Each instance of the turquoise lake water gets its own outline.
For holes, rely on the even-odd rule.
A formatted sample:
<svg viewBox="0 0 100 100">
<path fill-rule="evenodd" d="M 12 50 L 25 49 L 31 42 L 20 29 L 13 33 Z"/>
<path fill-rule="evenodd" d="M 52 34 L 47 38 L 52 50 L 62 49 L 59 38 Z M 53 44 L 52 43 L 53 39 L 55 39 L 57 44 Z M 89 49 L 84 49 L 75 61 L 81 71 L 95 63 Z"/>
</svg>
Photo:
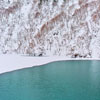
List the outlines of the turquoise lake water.
<svg viewBox="0 0 100 100">
<path fill-rule="evenodd" d="M 38 67 L 29 68 L 11 72 L 3 74 L 0 75 L 0 100 L 100 100 L 100 61 L 59 61 L 61 62 L 57 62 L 49 63 L 49 64 Z"/>
</svg>

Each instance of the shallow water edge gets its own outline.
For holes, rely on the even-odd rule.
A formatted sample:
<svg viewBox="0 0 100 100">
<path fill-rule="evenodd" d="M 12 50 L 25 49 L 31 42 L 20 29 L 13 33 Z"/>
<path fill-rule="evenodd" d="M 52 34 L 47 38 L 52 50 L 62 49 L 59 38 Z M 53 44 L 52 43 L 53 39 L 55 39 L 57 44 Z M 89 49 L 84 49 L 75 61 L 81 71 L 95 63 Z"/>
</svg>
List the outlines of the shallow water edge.
<svg viewBox="0 0 100 100">
<path fill-rule="evenodd" d="M 88 60 L 95 61 L 99 61 L 100 59 L 96 58 L 70 58 L 57 56 L 49 57 L 33 57 L 27 56 L 13 55 L 0 55 L 0 74 L 3 74 L 4 73 L 13 71 L 21 69 L 26 68 L 34 67 L 44 65 L 52 62 L 61 61 L 78 60 Z"/>
</svg>

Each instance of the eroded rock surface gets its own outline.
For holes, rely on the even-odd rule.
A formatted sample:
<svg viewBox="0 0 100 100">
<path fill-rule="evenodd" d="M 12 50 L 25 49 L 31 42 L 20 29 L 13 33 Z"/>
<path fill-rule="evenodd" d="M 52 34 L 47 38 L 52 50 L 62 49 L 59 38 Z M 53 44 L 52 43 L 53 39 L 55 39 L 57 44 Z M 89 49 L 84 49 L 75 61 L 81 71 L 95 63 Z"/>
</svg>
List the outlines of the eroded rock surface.
<svg viewBox="0 0 100 100">
<path fill-rule="evenodd" d="M 59 0 L 56 2 L 53 0 L 43 0 L 40 2 L 41 0 L 0 0 L 0 53 L 11 53 L 24 54 L 28 54 L 37 56 L 41 56 L 45 55 L 50 56 L 55 55 L 71 57 L 95 57 L 100 58 L 100 0 Z"/>
</svg>

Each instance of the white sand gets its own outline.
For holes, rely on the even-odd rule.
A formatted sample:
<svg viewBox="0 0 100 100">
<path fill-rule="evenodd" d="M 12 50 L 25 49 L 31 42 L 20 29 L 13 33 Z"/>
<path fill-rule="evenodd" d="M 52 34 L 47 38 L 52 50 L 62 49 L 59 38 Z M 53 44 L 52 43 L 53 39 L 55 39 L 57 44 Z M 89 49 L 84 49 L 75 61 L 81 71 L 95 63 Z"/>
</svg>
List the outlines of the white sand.
<svg viewBox="0 0 100 100">
<path fill-rule="evenodd" d="M 95 59 L 87 58 L 80 58 L 82 59 L 78 58 L 77 59 L 73 58 L 61 57 L 33 57 L 27 56 L 13 55 L 0 55 L 0 74 L 7 72 L 8 72 L 20 69 L 25 68 L 36 66 L 37 66 L 49 63 L 50 62 L 64 60 L 100 60 L 100 59 L 99 59 L 93 58 Z"/>
</svg>

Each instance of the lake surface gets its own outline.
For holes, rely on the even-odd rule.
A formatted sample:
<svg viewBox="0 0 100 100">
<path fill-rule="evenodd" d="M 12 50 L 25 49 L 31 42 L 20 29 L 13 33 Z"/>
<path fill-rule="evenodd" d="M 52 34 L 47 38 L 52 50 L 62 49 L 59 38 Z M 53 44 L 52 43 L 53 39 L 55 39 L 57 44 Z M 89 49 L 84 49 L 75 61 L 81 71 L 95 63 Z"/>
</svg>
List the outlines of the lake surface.
<svg viewBox="0 0 100 100">
<path fill-rule="evenodd" d="M 62 62 L 57 62 L 49 63 L 49 64 L 38 67 L 29 68 L 11 72 L 3 74 L 0 75 L 0 100 L 100 100 L 100 61 L 60 61 Z"/>
</svg>

